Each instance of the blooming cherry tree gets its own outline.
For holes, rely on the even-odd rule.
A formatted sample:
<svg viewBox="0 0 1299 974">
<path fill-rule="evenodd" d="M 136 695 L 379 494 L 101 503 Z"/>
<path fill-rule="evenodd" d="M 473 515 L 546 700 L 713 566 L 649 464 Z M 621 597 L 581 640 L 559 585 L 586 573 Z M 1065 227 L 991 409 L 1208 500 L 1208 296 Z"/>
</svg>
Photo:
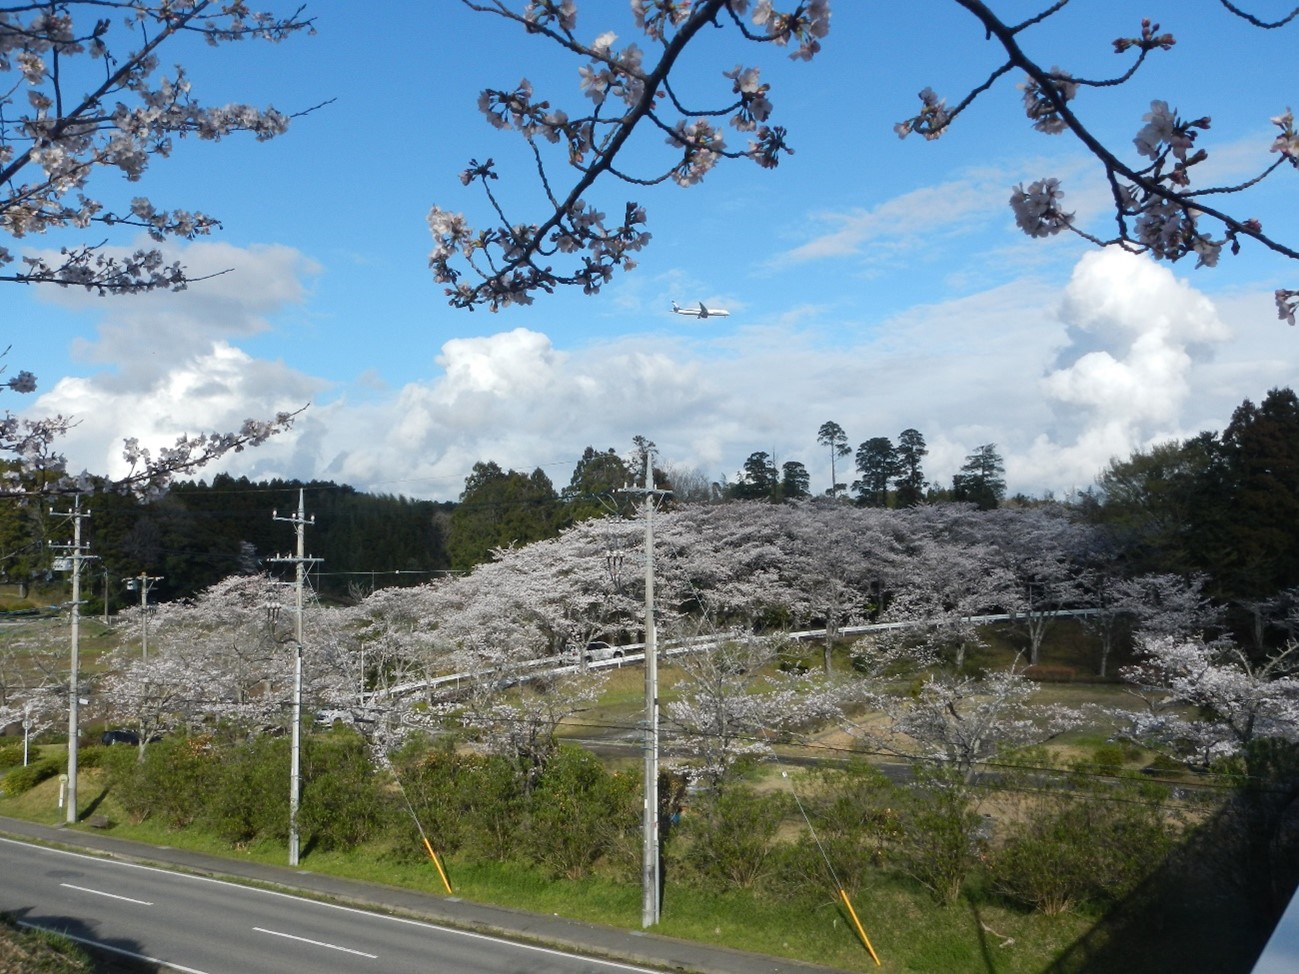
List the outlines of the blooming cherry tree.
<svg viewBox="0 0 1299 974">
<path fill-rule="evenodd" d="M 967 785 L 973 784 L 979 766 L 1006 751 L 1043 743 L 1082 723 L 1082 713 L 1059 705 L 1039 706 L 1032 701 L 1039 688 L 1014 666 L 1010 670 L 989 672 L 978 677 L 934 676 L 926 680 L 914 694 L 868 691 L 864 696 L 867 706 L 885 717 L 882 724 L 864 718 L 850 725 L 851 733 L 880 749 L 913 760 L 931 762 L 948 770 Z"/>
<path fill-rule="evenodd" d="M 261 575 L 231 577 L 209 588 L 190 602 L 160 603 L 150 624 L 150 654 L 146 663 L 124 646 L 114 656 L 103 696 L 118 716 L 140 726 L 194 728 L 223 722 L 250 732 L 284 723 L 291 694 L 295 649 L 292 622 L 282 618 L 277 623 L 268 609 L 286 601 L 283 584 Z M 359 658 L 336 611 L 313 605 L 303 608 L 303 698 L 307 713 L 356 705 L 360 681 Z"/>
<path fill-rule="evenodd" d="M 1167 749 L 1195 766 L 1206 767 L 1215 759 L 1248 752 L 1252 743 L 1263 738 L 1299 743 L 1299 643 L 1293 642 L 1259 660 L 1231 642 L 1160 634 L 1140 640 L 1141 662 L 1122 671 L 1143 703 L 1141 710 L 1130 715 L 1133 735 L 1140 740 Z"/>
<path fill-rule="evenodd" d="M 153 162 L 170 154 L 175 140 L 190 137 L 214 141 L 244 131 L 263 142 L 286 131 L 290 116 L 277 110 L 242 104 L 206 106 L 198 98 L 183 67 L 160 72 L 161 56 L 185 37 L 198 37 L 212 45 L 248 40 L 278 41 L 313 28 L 300 11 L 286 17 L 254 11 L 242 0 L 62 0 L 0 5 L 0 100 L 0 231 L 17 240 L 58 230 L 107 232 L 119 226 L 142 230 L 154 241 L 205 235 L 220 225 L 215 217 L 200 211 L 161 208 L 142 194 L 115 205 L 98 196 L 96 174 L 111 169 L 135 184 Z M 167 263 L 159 248 L 145 247 L 124 254 L 94 242 L 62 247 L 56 258 L 40 254 L 19 255 L 0 244 L 0 281 L 81 287 L 101 294 L 184 288 L 190 279 L 178 263 Z"/>
<path fill-rule="evenodd" d="M 589 197 L 596 183 L 607 177 L 641 187 L 671 181 L 686 187 L 699 181 L 723 159 L 746 158 L 772 169 L 789 149 L 786 128 L 773 122 L 773 98 L 757 67 L 740 65 L 717 73 L 730 95 L 717 108 L 690 105 L 673 87 L 683 53 L 710 27 L 733 27 L 740 40 L 775 45 L 801 61 L 812 59 L 829 33 L 830 0 L 780 3 L 776 0 L 631 0 L 634 23 L 653 55 L 597 26 L 580 28 L 577 0 L 462 0 L 470 9 L 504 18 L 582 61 L 579 86 L 588 106 L 570 113 L 537 96 L 526 79 L 514 87 L 482 91 L 478 105 L 493 126 L 516 131 L 528 142 L 545 202 L 537 219 L 521 221 L 507 215 L 491 184 L 499 177 L 493 160 L 472 160 L 460 179 L 485 191 L 496 225 L 477 230 L 461 215 L 435 206 L 428 217 L 435 244 L 429 262 L 453 306 L 500 308 L 570 284 L 595 294 L 649 242 L 644 207 L 629 201 L 608 217 Z M 1075 10 L 1063 0 L 1014 19 L 989 0 L 951 0 L 970 14 L 997 51 L 993 65 L 973 80 L 967 93 L 953 103 L 927 86 L 921 90 L 919 111 L 893 126 L 897 135 L 938 140 L 976 100 L 1014 78 L 1028 123 L 1043 135 L 1072 135 L 1098 162 L 1112 202 L 1114 223 L 1110 233 L 1091 233 L 1076 225 L 1061 180 L 1049 176 L 1013 187 L 1009 200 L 1018 226 L 1033 238 L 1070 231 L 1100 245 L 1114 245 L 1172 262 L 1193 254 L 1198 265 L 1214 266 L 1225 248 L 1234 253 L 1248 240 L 1293 259 L 1299 250 L 1269 235 L 1258 216 L 1235 210 L 1247 206 L 1248 191 L 1282 170 L 1299 166 L 1299 138 L 1290 107 L 1270 119 L 1277 133 L 1270 145 L 1260 145 L 1258 171 L 1253 177 L 1231 185 L 1192 185 L 1209 153 L 1202 143 L 1210 118 L 1185 116 L 1158 97 L 1136 125 L 1131 148 L 1106 144 L 1095 133 L 1091 112 L 1100 93 L 1132 81 L 1150 57 L 1171 56 L 1176 36 L 1148 18 L 1112 44 L 1123 65 L 1108 77 L 1083 77 L 1029 54 L 1026 40 Z M 633 133 L 657 132 L 669 149 L 666 163 L 645 173 L 633 172 L 627 160 Z M 1224 12 L 1262 30 L 1280 30 L 1299 17 L 1299 9 L 1269 21 L 1228 0 L 1219 0 Z M 1294 325 L 1299 290 L 1276 290 L 1278 316 Z M 576 173 L 566 184 L 554 174 L 556 160 Z M 748 139 L 743 147 L 728 144 L 724 125 Z"/>
<path fill-rule="evenodd" d="M 682 675 L 675 688 L 675 696 L 666 706 L 665 746 L 671 754 L 691 760 L 692 773 L 706 780 L 714 791 L 721 791 L 735 763 L 744 757 L 768 754 L 774 741 L 809 725 L 819 725 L 839 715 L 843 690 L 818 677 L 774 670 L 772 666 L 781 648 L 781 640 L 743 632 L 719 633 L 702 650 L 677 657 L 675 663 Z"/>
</svg>

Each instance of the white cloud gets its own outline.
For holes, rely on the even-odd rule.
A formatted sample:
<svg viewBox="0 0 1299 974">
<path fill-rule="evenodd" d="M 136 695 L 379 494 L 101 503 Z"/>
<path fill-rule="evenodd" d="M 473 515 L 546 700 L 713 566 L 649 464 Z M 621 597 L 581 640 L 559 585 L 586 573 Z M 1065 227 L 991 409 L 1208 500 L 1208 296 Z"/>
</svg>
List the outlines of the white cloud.
<svg viewBox="0 0 1299 974">
<path fill-rule="evenodd" d="M 1212 301 L 1154 261 L 1113 249 L 1086 254 L 1078 264 L 1061 302 L 1060 316 L 1072 341 L 1041 385 L 1056 414 L 1055 431 L 1061 447 L 1076 455 L 1075 463 L 1090 462 L 1098 469 L 1110 456 L 1123 455 L 1182 429 L 1182 411 L 1193 392 L 1196 362 L 1211 362 L 1215 351 L 1231 336 Z"/>
<path fill-rule="evenodd" d="M 292 252 L 263 256 L 280 270 L 232 289 L 176 305 L 180 323 L 150 310 L 149 319 L 185 339 L 174 346 L 158 341 L 146 369 L 126 361 L 141 348 L 104 337 L 143 326 L 145 313 L 111 304 L 98 347 L 113 369 L 62 380 L 36 401 L 33 413 L 64 412 L 80 419 L 66 446 L 74 466 L 118 474 L 122 439 L 133 435 L 157 449 L 185 433 L 236 427 L 241 420 L 315 402 L 289 433 L 220 467 L 252 477 L 325 477 L 363 489 L 453 499 L 476 460 L 524 470 L 540 466 L 562 488 L 584 446 L 626 450 L 637 433 L 656 440 L 667 463 L 731 477 L 751 452 L 805 462 L 817 491 L 829 484 L 829 462 L 814 433 L 826 419 L 841 423 L 853 444 L 916 427 L 928 440 L 927 474 L 945 484 L 975 446 L 995 442 L 1006 461 L 1010 490 L 1031 493 L 1088 486 L 1107 460 L 1155 440 L 1222 426 L 1240 400 L 1295 380 L 1270 347 L 1274 321 L 1235 328 L 1246 338 L 1231 340 L 1223 309 L 1234 323 L 1263 316 L 1267 294 L 1246 292 L 1218 305 L 1163 267 L 1113 250 L 1085 255 L 1063 289 L 1030 278 L 949 301 L 917 306 L 879 323 L 859 309 L 855 321 L 813 305 L 792 305 L 765 325 L 630 336 L 561 348 L 542 330 L 525 328 L 443 341 L 431 374 L 392 388 L 361 360 L 347 362 L 356 383 L 348 390 L 240 348 L 299 299 L 302 286 L 278 280 L 308 270 Z"/>
<path fill-rule="evenodd" d="M 281 411 L 294 411 L 306 404 L 322 385 L 278 364 L 255 360 L 239 349 L 219 341 L 206 354 L 195 356 L 184 366 L 175 367 L 146 386 L 124 393 L 115 382 L 101 381 L 101 376 L 63 378 L 35 402 L 30 412 L 39 415 L 58 413 L 73 417 L 76 424 L 61 445 L 73 469 L 86 468 L 94 472 L 119 477 L 128 471 L 121 456 L 123 440 L 132 436 L 154 451 L 172 444 L 179 436 L 237 429 L 245 418 L 268 418 Z M 229 468 L 252 472 L 269 456 L 256 451 L 235 457 Z"/>
<path fill-rule="evenodd" d="M 207 354 L 214 341 L 252 336 L 270 329 L 270 318 L 287 307 L 302 304 L 309 294 L 304 279 L 320 269 L 294 248 L 278 245 L 260 245 L 243 248 L 220 242 L 193 243 L 183 248 L 165 244 L 161 248 L 167 261 L 179 260 L 196 281 L 184 291 L 102 297 L 77 289 L 52 289 L 41 294 L 45 300 L 68 310 L 100 316 L 95 338 L 75 341 L 72 352 L 78 360 L 112 367 L 99 380 L 126 392 L 157 380 L 178 363 Z M 141 240 L 139 246 L 153 246 L 152 242 Z"/>
</svg>

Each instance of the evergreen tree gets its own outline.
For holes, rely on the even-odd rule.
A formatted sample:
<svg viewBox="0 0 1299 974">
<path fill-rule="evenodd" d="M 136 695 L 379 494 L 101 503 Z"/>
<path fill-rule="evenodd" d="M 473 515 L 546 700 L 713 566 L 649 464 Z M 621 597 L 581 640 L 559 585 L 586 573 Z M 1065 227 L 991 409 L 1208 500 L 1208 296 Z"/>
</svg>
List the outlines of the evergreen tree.
<svg viewBox="0 0 1299 974">
<path fill-rule="evenodd" d="M 524 544 L 554 536 L 557 532 L 559 498 L 546 474 L 539 467 L 529 476 L 513 470 L 504 473 L 495 462 L 477 462 L 466 482 L 459 504 L 451 514 L 448 548 L 453 569 L 466 570 L 489 559 L 492 549 Z"/>
<path fill-rule="evenodd" d="M 894 485 L 896 491 L 895 503 L 898 508 L 916 506 L 924 499 L 925 479 L 921 464 L 928 451 L 923 435 L 913 427 L 901 431 L 895 453 L 896 469 Z"/>
<path fill-rule="evenodd" d="M 599 517 L 628 505 L 627 499 L 618 497 L 616 493 L 633 482 L 625 461 L 611 447 L 602 453 L 587 445 L 576 466 L 567 487 L 562 491 L 563 517 L 565 525 L 592 517 Z"/>
<path fill-rule="evenodd" d="M 895 449 L 888 437 L 873 437 L 860 445 L 856 453 L 856 466 L 861 478 L 853 483 L 853 490 L 857 493 L 859 501 L 863 506 L 884 508 L 888 506 L 888 488 L 891 481 L 897 474 L 899 468 Z"/>
<path fill-rule="evenodd" d="M 837 483 L 836 460 L 851 455 L 851 449 L 848 443 L 847 435 L 840 425 L 832 421 L 827 421 L 819 428 L 816 441 L 829 449 L 831 466 L 831 486 L 826 492 L 827 496 L 836 497 L 846 489 L 846 484 Z"/>
<path fill-rule="evenodd" d="M 796 461 L 787 461 L 782 466 L 782 477 L 780 485 L 780 493 L 783 500 L 793 500 L 810 497 L 810 476 L 803 463 Z"/>
<path fill-rule="evenodd" d="M 768 453 L 759 451 L 751 454 L 744 463 L 741 478 L 731 487 L 732 497 L 743 500 L 775 499 L 779 488 L 779 478 L 777 469 Z"/>
<path fill-rule="evenodd" d="M 953 479 L 953 500 L 973 502 L 982 510 L 997 508 L 1005 494 L 1004 463 L 994 444 L 990 443 L 978 446 L 967 458 L 960 471 Z"/>
</svg>

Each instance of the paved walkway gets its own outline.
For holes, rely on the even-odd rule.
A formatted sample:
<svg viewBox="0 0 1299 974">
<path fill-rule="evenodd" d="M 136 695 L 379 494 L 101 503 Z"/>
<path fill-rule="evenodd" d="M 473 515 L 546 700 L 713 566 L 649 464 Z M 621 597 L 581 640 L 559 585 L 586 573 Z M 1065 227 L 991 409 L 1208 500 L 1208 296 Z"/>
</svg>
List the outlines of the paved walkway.
<svg viewBox="0 0 1299 974">
<path fill-rule="evenodd" d="M 129 861 L 164 866 L 207 876 L 259 883 L 446 925 L 656 968 L 701 974 L 832 974 L 835 969 L 684 941 L 656 934 L 633 931 L 468 902 L 461 899 L 318 874 L 286 866 L 273 866 L 136 842 L 81 828 L 54 827 L 0 816 L 0 834 L 107 855 Z"/>
</svg>

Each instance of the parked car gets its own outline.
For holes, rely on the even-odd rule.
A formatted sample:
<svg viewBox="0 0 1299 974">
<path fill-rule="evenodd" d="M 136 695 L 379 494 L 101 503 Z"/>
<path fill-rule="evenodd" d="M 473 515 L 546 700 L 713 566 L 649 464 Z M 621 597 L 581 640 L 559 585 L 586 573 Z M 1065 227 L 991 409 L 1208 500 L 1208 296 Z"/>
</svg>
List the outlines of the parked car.
<svg viewBox="0 0 1299 974">
<path fill-rule="evenodd" d="M 135 746 L 139 746 L 139 736 L 133 731 L 122 729 L 111 729 L 104 732 L 101 737 L 101 744 L 108 746 L 116 744 L 127 744 Z"/>
</svg>

